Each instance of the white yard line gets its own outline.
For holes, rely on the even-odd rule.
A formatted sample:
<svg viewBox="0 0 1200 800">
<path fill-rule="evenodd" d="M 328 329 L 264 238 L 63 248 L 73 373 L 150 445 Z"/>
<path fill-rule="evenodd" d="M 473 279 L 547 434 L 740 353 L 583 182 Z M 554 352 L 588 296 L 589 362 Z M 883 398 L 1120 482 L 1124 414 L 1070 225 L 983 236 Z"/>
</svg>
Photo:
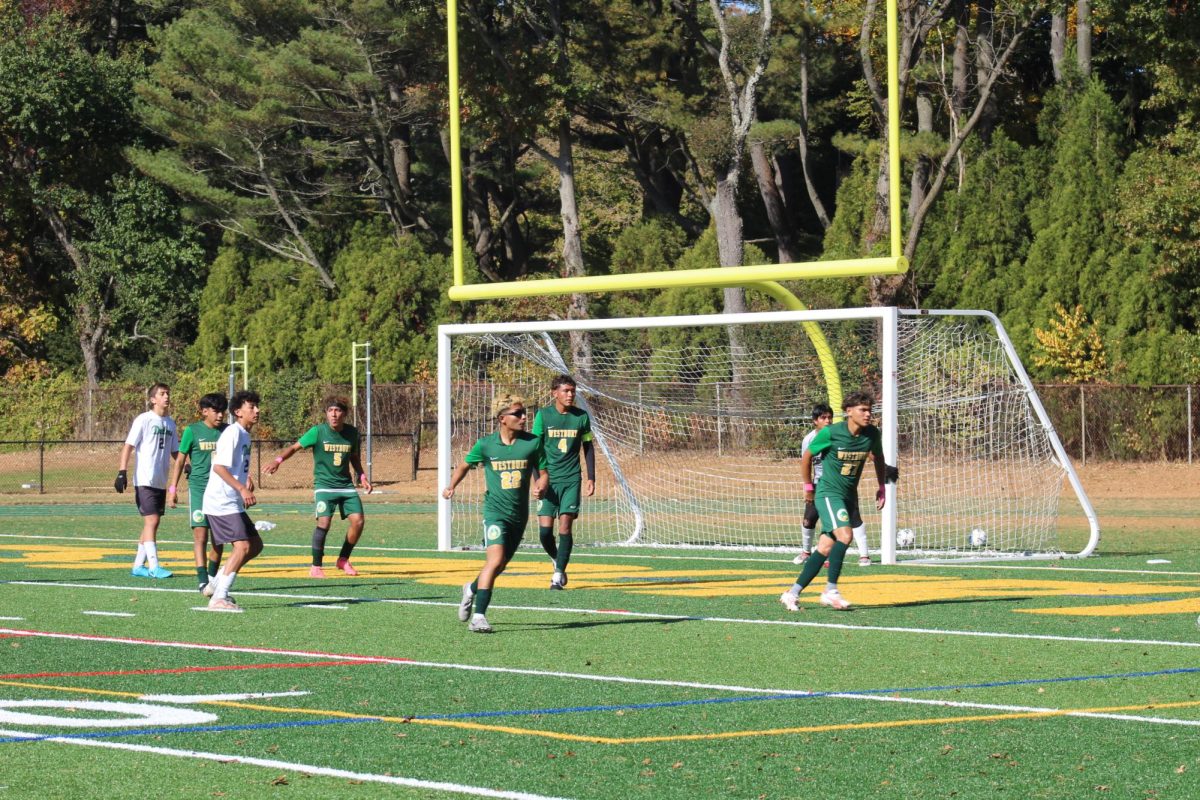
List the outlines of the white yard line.
<svg viewBox="0 0 1200 800">
<path fill-rule="evenodd" d="M 54 737 L 42 740 L 51 743 L 121 750 L 182 758 L 205 760 L 228 764 L 239 764 L 356 781 L 396 785 L 432 791 L 457 793 L 475 797 L 498 798 L 504 800 L 563 800 L 565 799 L 523 792 L 503 790 L 445 782 L 431 781 L 387 775 L 355 772 L 313 765 L 227 754 L 151 746 L 101 740 L 66 737 Z M 37 738 L 37 734 L 32 734 L 25 732 L 0 730 L 0 736 L 28 738 Z"/>
<path fill-rule="evenodd" d="M 80 612 L 85 615 L 112 617 L 135 617 L 137 614 L 125 612 L 108 612 L 104 611 L 89 610 Z"/>
<path fill-rule="evenodd" d="M 1072 636 L 891 626 L 857 625 L 803 621 L 788 619 L 754 619 L 637 612 L 627 610 L 504 605 L 494 604 L 490 608 L 519 611 L 613 616 L 670 621 L 795 627 L 863 632 L 875 632 L 1017 640 L 1194 648 L 1200 648 L 1200 641 L 1180 641 Z M 372 604 L 376 603 L 457 608 L 459 602 L 362 598 L 338 596 L 242 591 L 246 597 Z M 136 587 L 112 585 L 78 584 L 64 582 L 0 581 L 0 585 L 14 585 L 34 587 L 67 588 L 130 592 L 157 592 L 195 595 L 195 589 L 174 589 L 154 586 Z M 206 611 L 208 607 L 194 607 Z"/>
</svg>

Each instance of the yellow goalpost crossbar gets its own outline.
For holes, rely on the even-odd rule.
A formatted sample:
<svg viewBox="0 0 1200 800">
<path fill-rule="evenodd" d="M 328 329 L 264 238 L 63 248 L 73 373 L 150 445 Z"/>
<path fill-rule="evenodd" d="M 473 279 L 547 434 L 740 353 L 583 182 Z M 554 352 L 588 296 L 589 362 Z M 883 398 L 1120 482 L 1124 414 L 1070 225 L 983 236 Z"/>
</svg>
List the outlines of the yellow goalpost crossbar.
<svg viewBox="0 0 1200 800">
<path fill-rule="evenodd" d="M 777 299 L 787 310 L 805 310 L 804 304 L 777 281 L 876 276 L 902 274 L 909 268 L 901 246 L 898 60 L 898 23 L 897 0 L 887 0 L 887 128 L 889 188 L 890 256 L 883 257 L 656 272 L 615 275 L 585 276 L 476 284 L 464 284 L 464 236 L 460 90 L 457 0 L 447 0 L 448 86 L 451 176 L 453 285 L 446 292 L 452 301 L 466 301 L 584 293 L 595 293 L 690 287 L 742 287 L 758 289 Z M 829 388 L 830 406 L 839 411 L 842 397 L 840 381 L 832 351 L 816 322 L 803 324 L 818 354 Z"/>
</svg>

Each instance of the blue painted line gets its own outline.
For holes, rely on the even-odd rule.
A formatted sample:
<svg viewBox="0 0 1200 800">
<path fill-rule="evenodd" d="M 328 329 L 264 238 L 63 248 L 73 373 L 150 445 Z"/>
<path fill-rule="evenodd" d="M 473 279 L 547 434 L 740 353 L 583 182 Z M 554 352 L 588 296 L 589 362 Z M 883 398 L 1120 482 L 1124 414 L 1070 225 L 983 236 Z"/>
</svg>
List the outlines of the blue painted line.
<svg viewBox="0 0 1200 800">
<path fill-rule="evenodd" d="M 1199 667 L 1139 672 L 1013 680 L 980 683 L 918 687 L 791 693 L 657 702 L 651 703 L 568 707 L 525 710 L 469 712 L 441 715 L 413 715 L 411 719 L 444 720 L 544 715 L 625 710 L 645 710 L 705 705 L 786 700 L 808 700 L 832 697 L 838 698 L 857 695 L 906 694 L 1031 685 L 1164 676 L 1200 673 Z"/>
<path fill-rule="evenodd" d="M 119 738 L 130 736 L 156 735 L 186 733 L 205 733 L 309 727 L 349 723 L 380 722 L 380 717 L 362 717 L 360 718 L 334 718 L 318 720 L 305 720 L 284 722 L 231 725 L 169 727 L 77 733 L 58 733 L 27 737 L 10 737 L 0 738 L 0 743 L 20 743 L 44 741 L 51 739 L 90 739 Z"/>
</svg>

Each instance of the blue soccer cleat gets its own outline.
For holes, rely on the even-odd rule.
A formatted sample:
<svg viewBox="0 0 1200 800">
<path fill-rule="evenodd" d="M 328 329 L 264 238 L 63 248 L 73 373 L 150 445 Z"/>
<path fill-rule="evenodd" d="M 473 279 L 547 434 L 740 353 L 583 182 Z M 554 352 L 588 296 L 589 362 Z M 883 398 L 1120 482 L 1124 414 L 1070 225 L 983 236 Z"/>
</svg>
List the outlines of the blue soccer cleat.
<svg viewBox="0 0 1200 800">
<path fill-rule="evenodd" d="M 148 576 L 157 579 L 163 579 L 172 577 L 173 573 L 160 566 L 148 571 Z"/>
<path fill-rule="evenodd" d="M 149 569 L 144 566 L 133 567 L 130 574 L 135 577 L 148 578 L 152 576 Z"/>
</svg>

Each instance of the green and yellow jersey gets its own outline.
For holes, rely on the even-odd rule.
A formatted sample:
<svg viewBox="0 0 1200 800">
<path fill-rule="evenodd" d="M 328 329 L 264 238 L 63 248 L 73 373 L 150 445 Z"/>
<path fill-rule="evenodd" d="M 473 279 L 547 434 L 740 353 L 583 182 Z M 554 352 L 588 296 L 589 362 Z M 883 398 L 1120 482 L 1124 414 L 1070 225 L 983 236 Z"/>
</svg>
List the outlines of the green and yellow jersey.
<svg viewBox="0 0 1200 800">
<path fill-rule="evenodd" d="M 355 484 L 354 477 L 351 473 L 351 457 L 358 457 L 360 445 L 359 433 L 355 427 L 347 424 L 342 426 L 340 431 L 336 430 L 326 422 L 312 427 L 297 440 L 301 447 L 312 449 L 314 481 L 315 490 L 354 490 Z"/>
<path fill-rule="evenodd" d="M 483 507 L 483 519 L 488 522 L 504 521 L 524 525 L 529 516 L 529 491 L 535 469 L 547 469 L 547 464 L 541 438 L 520 430 L 515 435 L 513 443 L 506 445 L 497 431 L 476 441 L 463 460 L 470 465 L 481 465 L 484 470 L 486 490 Z"/>
<path fill-rule="evenodd" d="M 573 405 L 560 413 L 553 404 L 538 411 L 533 422 L 531 433 L 542 440 L 551 482 L 555 484 L 577 482 L 581 480 L 580 454 L 584 443 L 593 441 L 589 414 Z"/>
<path fill-rule="evenodd" d="M 857 496 L 857 487 L 868 456 L 872 454 L 882 464 L 883 455 L 881 430 L 872 425 L 867 425 L 856 434 L 851 434 L 846 420 L 827 426 L 817 433 L 807 450 L 815 457 L 822 456 L 823 469 L 815 490 L 815 496 L 853 497 Z"/>
<path fill-rule="evenodd" d="M 191 471 L 188 479 L 189 491 L 198 497 L 202 496 L 209 479 L 212 455 L 216 448 L 218 439 L 228 425 L 221 423 L 215 428 L 210 427 L 202 421 L 198 421 L 185 428 L 179 442 L 179 454 L 190 457 Z"/>
</svg>

